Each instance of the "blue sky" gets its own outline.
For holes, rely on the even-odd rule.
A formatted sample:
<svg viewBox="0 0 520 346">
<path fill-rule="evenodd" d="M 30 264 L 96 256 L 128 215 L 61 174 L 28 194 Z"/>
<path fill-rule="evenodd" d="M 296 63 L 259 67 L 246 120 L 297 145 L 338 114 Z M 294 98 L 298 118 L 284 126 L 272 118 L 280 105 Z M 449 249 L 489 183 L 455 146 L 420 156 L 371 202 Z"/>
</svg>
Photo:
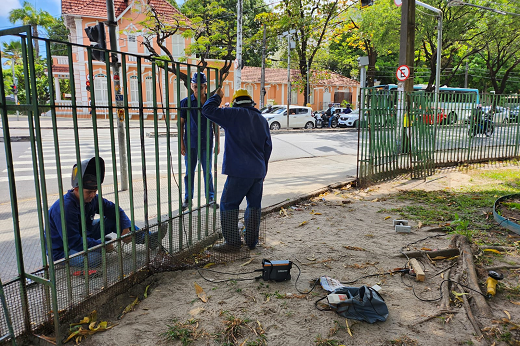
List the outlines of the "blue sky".
<svg viewBox="0 0 520 346">
<path fill-rule="evenodd" d="M 61 15 L 61 0 L 28 0 L 36 9 L 41 9 L 49 12 L 52 16 L 56 17 Z M 10 28 L 15 25 L 9 22 L 8 16 L 10 11 L 17 8 L 21 8 L 24 0 L 4 0 L 4 9 L 0 13 L 0 29 Z"/>
</svg>

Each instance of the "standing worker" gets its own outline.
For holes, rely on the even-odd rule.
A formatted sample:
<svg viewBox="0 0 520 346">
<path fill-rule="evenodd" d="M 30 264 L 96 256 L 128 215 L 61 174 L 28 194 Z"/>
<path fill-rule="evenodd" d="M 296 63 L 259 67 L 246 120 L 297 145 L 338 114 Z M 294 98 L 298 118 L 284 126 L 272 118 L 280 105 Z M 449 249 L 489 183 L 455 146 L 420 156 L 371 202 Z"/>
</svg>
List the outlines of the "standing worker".
<svg viewBox="0 0 520 346">
<path fill-rule="evenodd" d="M 203 115 L 222 127 L 225 131 L 225 148 L 222 169 L 222 173 L 228 175 L 221 197 L 220 204 L 222 232 L 225 240 L 224 244 L 212 246 L 217 252 L 238 252 L 242 243 L 238 228 L 238 215 L 241 202 L 246 198 L 247 206 L 244 218 L 245 224 L 245 242 L 249 249 L 255 249 L 258 242 L 261 212 L 261 204 L 263 189 L 263 182 L 267 172 L 268 164 L 272 149 L 272 143 L 268 123 L 258 109 L 254 108 L 255 104 L 246 89 L 238 89 L 233 96 L 233 108 L 218 108 L 224 95 L 220 87 L 214 95 L 209 98 L 202 108 Z"/>
<path fill-rule="evenodd" d="M 186 173 L 184 179 L 185 191 L 185 195 L 182 207 L 183 211 L 187 209 L 193 197 L 194 191 L 194 178 L 197 161 L 201 163 L 204 174 L 205 187 L 208 189 L 207 203 L 211 204 L 215 202 L 214 189 L 211 169 L 212 165 L 213 132 L 215 135 L 215 140 L 216 144 L 215 149 L 218 154 L 219 150 L 219 131 L 216 125 L 210 124 L 211 135 L 207 133 L 207 120 L 204 116 L 200 115 L 200 141 L 201 145 L 200 152 L 201 156 L 198 157 L 198 131 L 199 126 L 198 121 L 198 85 L 200 85 L 200 104 L 203 105 L 207 99 L 207 78 L 203 72 L 199 73 L 195 72 L 191 80 L 191 88 L 193 92 L 190 97 L 191 101 L 190 116 L 190 141 L 189 145 L 187 144 L 188 136 L 187 112 L 188 102 L 188 98 L 184 98 L 180 103 L 181 108 L 180 115 L 180 122 L 183 139 L 181 142 L 181 153 L 185 158 Z M 209 139 L 209 157 L 206 150 Z M 207 158 L 209 158 L 209 166 L 206 166 Z M 206 181 L 206 175 L 207 169 L 209 178 Z M 189 156 L 191 163 L 190 168 L 189 166 Z"/>
</svg>

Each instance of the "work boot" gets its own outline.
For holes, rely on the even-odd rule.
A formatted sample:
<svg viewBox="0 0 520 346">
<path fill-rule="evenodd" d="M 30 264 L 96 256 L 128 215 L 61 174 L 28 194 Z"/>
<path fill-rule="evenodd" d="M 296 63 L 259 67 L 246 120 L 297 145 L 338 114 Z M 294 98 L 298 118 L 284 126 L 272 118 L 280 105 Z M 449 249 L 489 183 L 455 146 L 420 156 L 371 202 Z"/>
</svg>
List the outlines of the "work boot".
<svg viewBox="0 0 520 346">
<path fill-rule="evenodd" d="M 235 253 L 240 251 L 240 245 L 232 245 L 225 243 L 221 244 L 213 245 L 212 249 L 218 252 L 225 253 Z"/>
<path fill-rule="evenodd" d="M 182 211 L 185 211 L 189 206 L 189 201 L 186 199 L 185 199 L 182 204 Z"/>
</svg>

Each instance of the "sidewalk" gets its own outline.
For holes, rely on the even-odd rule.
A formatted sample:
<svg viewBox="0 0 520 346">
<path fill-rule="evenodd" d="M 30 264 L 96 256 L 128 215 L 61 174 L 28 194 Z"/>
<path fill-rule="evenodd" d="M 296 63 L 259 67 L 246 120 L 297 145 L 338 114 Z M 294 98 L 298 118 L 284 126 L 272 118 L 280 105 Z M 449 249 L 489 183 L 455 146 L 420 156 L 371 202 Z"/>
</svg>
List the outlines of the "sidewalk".
<svg viewBox="0 0 520 346">
<path fill-rule="evenodd" d="M 20 116 L 18 121 L 16 115 L 9 115 L 9 124 L 11 141 L 16 141 L 25 140 L 29 135 L 29 126 L 27 116 Z M 357 130 L 353 128 L 322 128 L 318 129 L 284 129 L 272 131 L 270 135 L 310 132 L 352 132 Z M 74 129 L 73 118 L 57 118 L 57 124 L 59 129 Z M 144 122 L 145 135 L 153 138 L 156 132 L 154 126 L 154 121 L 146 119 Z M 167 135 L 165 119 L 158 120 L 157 133 L 159 137 L 164 137 Z M 52 129 L 52 118 L 41 115 L 40 120 L 41 129 Z M 77 120 L 78 128 L 92 128 L 92 119 L 81 118 Z M 108 119 L 97 119 L 97 128 L 110 128 L 110 123 Z M 177 137 L 177 121 L 172 119 L 171 123 L 170 136 Z M 139 129 L 141 123 L 136 120 L 129 120 L 130 129 Z M 3 142 L 3 124 L 0 123 L 0 142 Z M 226 134 L 222 129 L 221 135 Z"/>
</svg>

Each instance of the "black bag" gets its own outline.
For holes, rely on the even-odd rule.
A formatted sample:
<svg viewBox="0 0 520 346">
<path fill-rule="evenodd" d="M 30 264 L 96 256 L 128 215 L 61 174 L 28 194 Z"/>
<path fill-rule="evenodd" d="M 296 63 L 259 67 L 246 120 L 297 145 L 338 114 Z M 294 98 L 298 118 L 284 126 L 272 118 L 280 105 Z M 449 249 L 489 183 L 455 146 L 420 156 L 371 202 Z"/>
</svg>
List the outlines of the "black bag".
<svg viewBox="0 0 520 346">
<path fill-rule="evenodd" d="M 389 312 L 386 303 L 379 293 L 372 288 L 365 286 L 358 287 L 341 287 L 332 292 L 335 294 L 343 294 L 347 295 L 348 299 L 337 304 L 329 304 L 330 310 L 334 311 L 341 316 L 350 319 L 365 321 L 369 323 L 374 323 L 377 321 L 384 321 L 387 319 Z M 325 297 L 319 300 L 328 299 Z"/>
</svg>

